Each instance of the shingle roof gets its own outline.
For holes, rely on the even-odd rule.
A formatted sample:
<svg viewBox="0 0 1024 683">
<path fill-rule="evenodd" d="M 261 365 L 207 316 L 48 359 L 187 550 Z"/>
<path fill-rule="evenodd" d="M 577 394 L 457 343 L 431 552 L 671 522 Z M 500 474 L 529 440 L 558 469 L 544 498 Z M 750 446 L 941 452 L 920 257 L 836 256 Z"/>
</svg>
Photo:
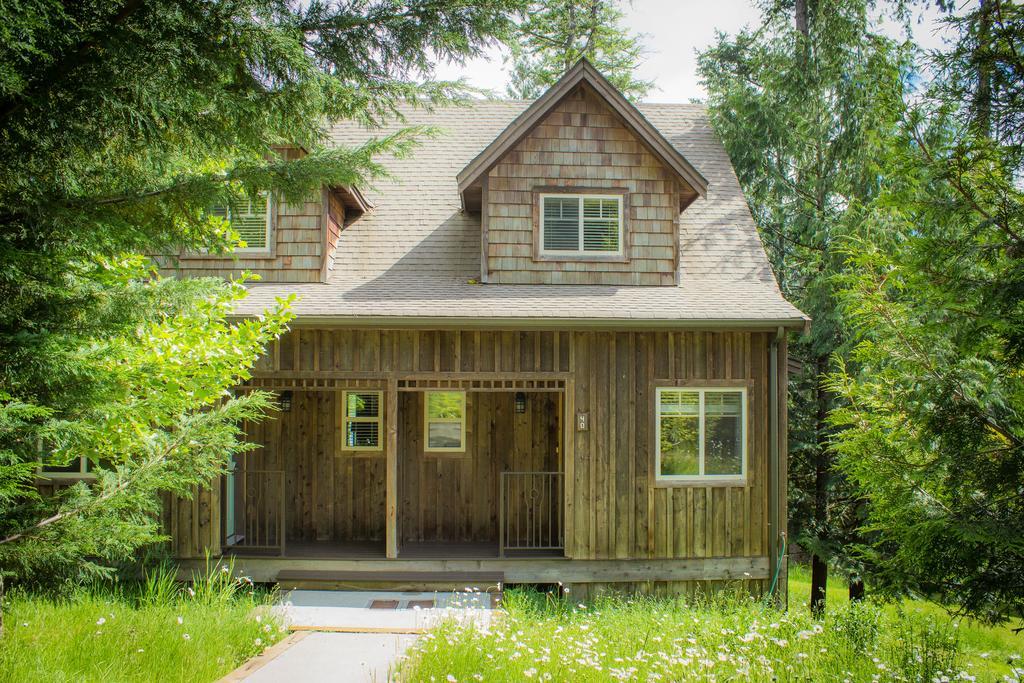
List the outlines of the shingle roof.
<svg viewBox="0 0 1024 683">
<path fill-rule="evenodd" d="M 496 325 L 505 320 L 517 324 L 527 318 L 534 324 L 666 324 L 802 324 L 806 317 L 781 296 L 727 153 L 714 134 L 703 106 L 687 104 L 646 104 L 638 108 L 708 181 L 707 197 L 696 199 L 681 215 L 680 285 L 672 287 L 638 286 L 470 284 L 481 276 L 480 214 L 462 213 L 456 178 L 459 171 L 509 125 L 528 105 L 529 101 L 480 101 L 465 106 L 406 112 L 406 121 L 372 132 L 348 123 L 336 125 L 330 133 L 335 145 L 354 145 L 409 124 L 437 127 L 438 135 L 425 140 L 410 158 L 386 160 L 392 178 L 381 180 L 365 193 L 375 208 L 349 224 L 341 235 L 327 282 L 306 284 L 256 283 L 237 311 L 242 315 L 257 314 L 279 297 L 295 292 L 300 298 L 293 308 L 301 321 L 359 319 L 379 324 L 445 320 L 462 324 Z"/>
</svg>

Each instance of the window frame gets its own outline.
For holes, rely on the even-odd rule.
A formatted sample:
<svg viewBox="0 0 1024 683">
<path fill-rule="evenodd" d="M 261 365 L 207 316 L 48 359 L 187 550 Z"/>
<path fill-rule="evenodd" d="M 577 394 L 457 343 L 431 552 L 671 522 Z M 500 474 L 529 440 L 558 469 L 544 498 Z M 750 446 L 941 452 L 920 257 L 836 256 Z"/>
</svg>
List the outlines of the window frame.
<svg viewBox="0 0 1024 683">
<path fill-rule="evenodd" d="M 232 253 L 245 254 L 265 254 L 271 252 L 271 241 L 273 237 L 273 215 L 274 205 L 272 201 L 273 192 L 266 192 L 265 233 L 265 245 L 261 247 L 236 247 Z M 231 217 L 231 209 L 230 204 L 226 207 L 227 211 L 227 218 L 230 223 Z"/>
<path fill-rule="evenodd" d="M 439 390 L 427 390 L 423 392 L 423 448 L 425 453 L 466 453 L 467 392 L 463 390 L 441 389 Z M 455 393 L 460 395 L 461 413 L 460 418 L 429 418 L 429 396 L 436 393 Z M 430 447 L 429 428 L 431 423 L 460 423 L 460 447 Z"/>
<path fill-rule="evenodd" d="M 601 188 L 557 186 L 542 186 L 533 188 L 534 242 L 534 261 L 584 261 L 629 262 L 629 217 L 630 213 L 628 189 L 611 187 Z M 584 220 L 582 204 L 584 199 L 615 199 L 618 203 L 619 211 L 618 220 L 619 242 L 617 251 L 587 251 L 582 248 L 584 241 Z M 545 227 L 544 222 L 544 202 L 547 197 L 568 198 L 576 198 L 579 203 L 579 250 L 549 250 L 544 248 Z"/>
<path fill-rule="evenodd" d="M 79 456 L 79 469 L 76 471 L 49 471 L 45 468 L 49 466 L 40 461 L 36 474 L 37 478 L 53 480 L 93 480 L 97 478 L 96 473 L 90 469 L 91 463 L 87 456 Z"/>
<path fill-rule="evenodd" d="M 653 470 L 655 486 L 718 485 L 747 485 L 749 468 L 749 393 L 747 384 L 726 385 L 684 384 L 659 383 L 655 386 L 654 397 L 654 463 Z M 685 391 L 698 393 L 698 470 L 703 471 L 705 467 L 705 435 L 706 425 L 704 396 L 709 393 L 739 393 L 741 397 L 741 470 L 739 474 L 664 475 L 661 472 L 661 396 L 664 391 Z"/>
<path fill-rule="evenodd" d="M 353 389 L 343 391 L 341 407 L 342 417 L 341 442 L 341 452 L 382 452 L 384 448 L 384 398 L 382 390 L 363 390 Z M 376 394 L 378 402 L 378 413 L 376 417 L 348 417 L 348 398 L 349 394 Z M 349 446 L 347 440 L 349 423 L 365 423 L 377 423 L 377 446 Z"/>
<path fill-rule="evenodd" d="M 272 259 L 277 257 L 277 247 L 276 242 L 278 201 L 273 192 L 267 191 L 266 196 L 267 201 L 266 224 L 266 247 L 237 247 L 226 253 L 211 252 L 204 248 L 182 254 L 182 258 L 195 259 L 224 260 L 235 260 L 242 257 L 261 259 Z M 227 219 L 230 220 L 230 207 L 228 207 Z M 212 212 L 214 207 L 209 207 L 207 212 Z"/>
</svg>

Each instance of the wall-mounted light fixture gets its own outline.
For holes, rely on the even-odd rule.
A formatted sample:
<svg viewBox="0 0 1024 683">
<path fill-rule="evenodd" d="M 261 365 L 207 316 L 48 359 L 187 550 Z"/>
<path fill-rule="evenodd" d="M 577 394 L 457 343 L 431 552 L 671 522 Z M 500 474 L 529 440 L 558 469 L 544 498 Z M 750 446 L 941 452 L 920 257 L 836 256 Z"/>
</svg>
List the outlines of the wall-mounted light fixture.
<svg viewBox="0 0 1024 683">
<path fill-rule="evenodd" d="M 290 412 L 292 405 L 292 392 L 288 390 L 279 393 L 278 401 L 280 408 L 283 412 Z"/>
<path fill-rule="evenodd" d="M 525 393 L 521 392 L 516 392 L 515 397 L 515 412 L 518 414 L 524 414 L 526 411 L 526 397 Z"/>
</svg>

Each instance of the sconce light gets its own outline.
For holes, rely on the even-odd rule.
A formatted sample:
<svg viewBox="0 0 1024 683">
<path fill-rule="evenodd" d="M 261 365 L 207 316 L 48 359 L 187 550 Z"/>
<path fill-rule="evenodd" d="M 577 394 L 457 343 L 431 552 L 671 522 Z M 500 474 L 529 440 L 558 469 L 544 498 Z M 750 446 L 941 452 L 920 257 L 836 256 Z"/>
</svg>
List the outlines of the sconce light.
<svg viewBox="0 0 1024 683">
<path fill-rule="evenodd" d="M 290 412 L 292 405 L 292 392 L 287 390 L 280 393 L 278 402 L 280 407 L 283 412 Z"/>
<path fill-rule="evenodd" d="M 517 392 L 515 395 L 515 412 L 518 414 L 524 414 L 526 411 L 526 397 L 525 393 L 521 392 Z"/>
</svg>

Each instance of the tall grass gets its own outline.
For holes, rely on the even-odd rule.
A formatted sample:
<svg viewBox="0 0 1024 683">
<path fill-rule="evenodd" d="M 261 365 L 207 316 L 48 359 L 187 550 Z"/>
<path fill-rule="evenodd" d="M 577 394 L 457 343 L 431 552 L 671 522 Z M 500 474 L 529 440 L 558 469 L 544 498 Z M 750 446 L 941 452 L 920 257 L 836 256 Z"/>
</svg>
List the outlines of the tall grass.
<svg viewBox="0 0 1024 683">
<path fill-rule="evenodd" d="M 588 604 L 577 604 L 546 594 L 512 589 L 505 594 L 505 614 L 487 629 L 453 623 L 445 624 L 421 639 L 412 649 L 400 672 L 405 680 L 418 681 L 730 681 L 897 681 L 924 682 L 960 680 L 1012 680 L 1024 674 L 1007 665 L 1012 655 L 1003 652 L 1000 674 L 966 658 L 959 628 L 947 618 L 867 603 L 836 605 L 824 621 L 814 621 L 806 610 L 778 611 L 736 591 L 688 600 L 609 596 Z"/>
<path fill-rule="evenodd" d="M 65 596 L 50 597 L 12 591 L 4 602 L 5 633 L 0 642 L 0 681 L 103 681 L 214 681 L 280 638 L 284 630 L 267 608 L 273 595 L 256 589 L 248 579 L 234 575 L 233 566 L 208 563 L 206 571 L 189 584 L 178 583 L 173 567 L 164 564 L 147 573 L 142 582 L 124 585 L 98 584 L 81 588 Z"/>
</svg>

